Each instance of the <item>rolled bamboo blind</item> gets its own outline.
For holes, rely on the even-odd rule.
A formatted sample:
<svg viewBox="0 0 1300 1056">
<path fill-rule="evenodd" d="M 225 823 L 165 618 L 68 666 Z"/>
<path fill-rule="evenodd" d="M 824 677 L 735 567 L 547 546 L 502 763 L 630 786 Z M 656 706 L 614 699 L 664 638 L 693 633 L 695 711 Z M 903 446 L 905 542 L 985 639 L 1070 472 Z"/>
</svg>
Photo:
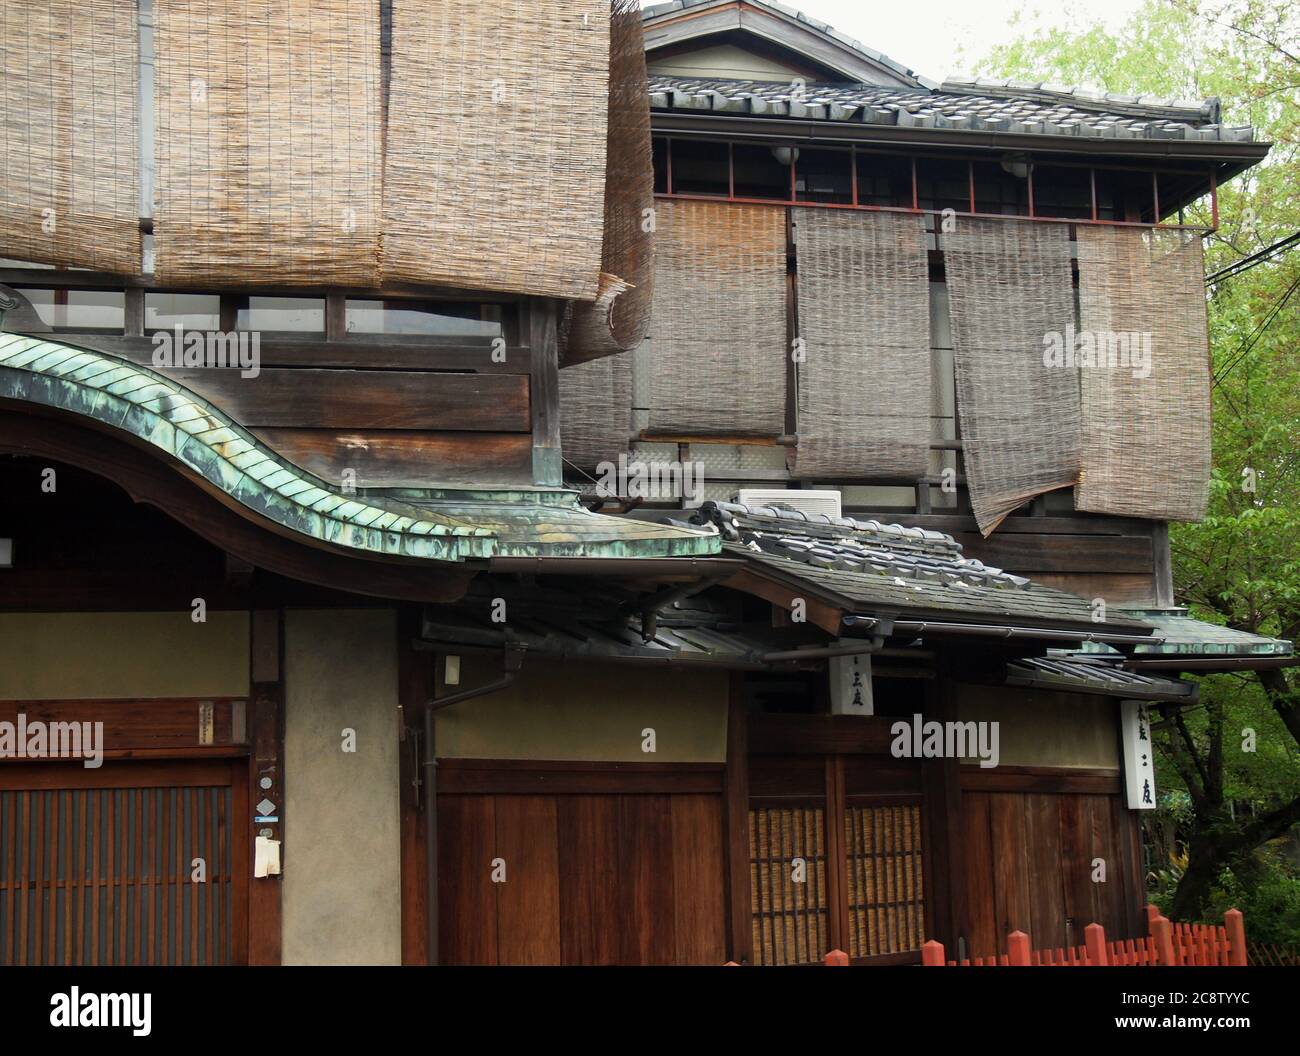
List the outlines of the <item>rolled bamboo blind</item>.
<svg viewBox="0 0 1300 1056">
<path fill-rule="evenodd" d="M 157 31 L 156 95 L 158 175 L 156 218 L 156 270 L 160 281 L 187 283 L 373 285 L 377 282 L 381 159 L 379 4 L 340 0 L 285 3 L 281 0 L 155 0 Z"/>
<path fill-rule="evenodd" d="M 611 15 L 608 131 L 601 272 L 596 302 L 570 302 L 563 318 L 560 337 L 562 362 L 573 363 L 633 349 L 639 345 L 648 326 L 653 289 L 653 233 L 645 218 L 654 205 L 648 87 L 640 8 L 636 0 L 615 0 Z"/>
<path fill-rule="evenodd" d="M 655 368 L 650 389 L 649 430 L 663 434 L 694 435 L 778 435 L 783 433 L 786 380 L 786 212 L 780 206 L 661 200 L 656 208 L 655 295 L 650 328 Z"/>
<path fill-rule="evenodd" d="M 967 479 L 974 513 L 981 532 L 987 537 L 1009 513 L 1036 495 L 1076 483 L 1079 473 L 1080 394 L 1077 370 L 1045 363 L 1045 337 L 1054 331 L 1063 335 L 1075 320 L 1067 225 L 961 218 L 956 232 L 943 236 L 953 338 L 958 410 Z"/>
<path fill-rule="evenodd" d="M 601 268 L 610 46 L 609 0 L 393 0 L 392 59 L 385 158 L 383 259 L 385 280 L 595 300 Z"/>
<path fill-rule="evenodd" d="M 138 26 L 135 0 L 24 0 L 0 4 L 0 128 L 5 132 L 0 147 L 0 256 L 32 262 L 133 274 L 142 269 L 138 173 Z"/>
<path fill-rule="evenodd" d="M 1078 230 L 1080 340 L 1090 340 L 1100 361 L 1080 367 L 1083 406 L 1082 477 L 1076 495 L 1077 509 L 1126 516 L 1185 521 L 1198 521 L 1205 516 L 1211 465 L 1211 379 L 1202 244 L 1199 234 L 1187 231 L 1080 226 Z M 1133 356 L 1139 348 L 1150 352 L 1147 363 Z"/>
<path fill-rule="evenodd" d="M 932 389 L 928 268 L 923 218 L 917 215 L 800 208 L 794 210 L 797 255 L 799 336 L 804 339 L 803 361 L 799 363 L 798 442 L 794 463 L 798 476 L 807 478 L 922 477 L 928 467 Z"/>
<path fill-rule="evenodd" d="M 565 460 L 584 470 L 591 471 L 602 461 L 616 462 L 620 454 L 627 453 L 632 432 L 632 360 L 630 355 L 615 355 L 567 367 L 559 374 L 562 454 Z"/>
</svg>

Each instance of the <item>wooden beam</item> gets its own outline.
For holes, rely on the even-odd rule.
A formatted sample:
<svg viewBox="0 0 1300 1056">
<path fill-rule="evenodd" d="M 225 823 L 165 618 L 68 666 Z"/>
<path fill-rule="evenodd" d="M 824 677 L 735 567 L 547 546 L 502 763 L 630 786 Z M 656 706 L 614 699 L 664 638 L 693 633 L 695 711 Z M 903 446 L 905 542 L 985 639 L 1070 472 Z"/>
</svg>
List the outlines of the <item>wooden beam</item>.
<svg viewBox="0 0 1300 1056">
<path fill-rule="evenodd" d="M 741 965 L 753 962 L 752 915 L 752 889 L 750 865 L 749 798 L 747 713 L 744 698 L 744 674 L 734 671 L 730 676 L 727 726 L 726 769 L 724 777 L 724 834 L 726 853 L 727 941 L 729 958 Z"/>
<path fill-rule="evenodd" d="M 248 720 L 251 752 L 248 769 L 247 817 L 239 820 L 237 829 L 247 841 L 250 866 L 244 881 L 248 884 L 248 964 L 253 965 L 280 965 L 282 949 L 282 887 L 280 875 L 253 878 L 254 844 L 258 835 L 281 841 L 281 862 L 287 860 L 284 839 L 285 776 L 283 769 L 284 722 L 283 647 L 282 614 L 277 610 L 255 610 L 250 621 L 250 695 Z M 274 805 L 273 821 L 255 821 L 264 799 Z"/>
<path fill-rule="evenodd" d="M 413 645 L 421 630 L 420 607 L 408 605 L 399 609 L 398 626 L 399 731 L 401 940 L 401 964 L 406 965 L 428 964 L 427 921 L 428 908 L 425 812 L 428 802 L 425 790 L 420 783 L 423 779 L 422 717 L 424 708 L 433 695 L 433 653 L 414 650 Z"/>
<path fill-rule="evenodd" d="M 557 307 L 553 300 L 537 298 L 529 301 L 527 323 L 531 385 L 528 396 L 533 438 L 533 482 L 538 485 L 560 486 L 563 482 L 559 411 Z"/>
<path fill-rule="evenodd" d="M 962 922 L 967 919 L 966 879 L 961 824 L 961 792 L 959 760 L 953 758 L 923 759 L 922 768 L 926 825 L 926 897 L 931 935 L 951 950 L 956 950 Z M 950 660 L 941 657 L 936 681 L 924 683 L 923 714 L 927 720 L 956 721 L 958 717 Z"/>
</svg>

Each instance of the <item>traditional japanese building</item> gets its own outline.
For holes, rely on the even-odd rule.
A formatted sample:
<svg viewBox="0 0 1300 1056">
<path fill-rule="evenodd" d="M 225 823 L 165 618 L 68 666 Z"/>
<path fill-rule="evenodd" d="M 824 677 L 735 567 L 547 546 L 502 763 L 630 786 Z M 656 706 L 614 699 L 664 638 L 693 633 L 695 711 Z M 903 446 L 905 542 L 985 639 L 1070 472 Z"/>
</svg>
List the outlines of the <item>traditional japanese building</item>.
<svg viewBox="0 0 1300 1056">
<path fill-rule="evenodd" d="M 1191 673 L 1293 663 L 1291 644 L 1203 624 L 1175 604 L 1167 523 L 1203 516 L 1210 468 L 1209 381 L 1201 238 L 1217 221 L 1217 187 L 1267 154 L 1248 129 L 1223 126 L 1216 103 L 1117 98 L 1035 84 L 935 83 L 788 7 L 752 0 L 636 5 L 546 0 L 505 7 L 447 0 L 315 1 L 309 24 L 274 4 L 235 14 L 216 0 L 42 0 L 0 14 L 0 115 L 11 134 L 0 167 L 0 882 L 0 963 L 806 963 L 837 947 L 863 963 L 914 964 L 927 937 L 981 956 L 1018 927 L 1043 946 L 1074 942 L 1094 919 L 1119 938 L 1145 927 L 1140 811 L 1155 802 L 1148 724 L 1198 699 Z"/>
</svg>

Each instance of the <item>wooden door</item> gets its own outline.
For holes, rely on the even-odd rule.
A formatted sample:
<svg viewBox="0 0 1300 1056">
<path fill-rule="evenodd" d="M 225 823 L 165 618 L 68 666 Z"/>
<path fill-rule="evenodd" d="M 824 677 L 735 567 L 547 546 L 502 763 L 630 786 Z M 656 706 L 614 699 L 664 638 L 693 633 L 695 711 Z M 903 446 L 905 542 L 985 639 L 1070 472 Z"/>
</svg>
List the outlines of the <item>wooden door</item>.
<svg viewBox="0 0 1300 1056">
<path fill-rule="evenodd" d="M 248 855 L 246 841 L 234 838 L 247 814 L 244 761 L 223 759 L 179 762 L 106 761 L 102 767 L 88 770 L 79 763 L 0 763 L 0 965 L 122 965 L 241 964 L 247 960 L 247 889 Z"/>
<path fill-rule="evenodd" d="M 724 864 L 720 767 L 707 771 L 665 766 L 554 764 L 519 764 L 446 760 L 439 764 L 438 824 L 440 964 L 721 964 L 725 959 Z"/>
</svg>

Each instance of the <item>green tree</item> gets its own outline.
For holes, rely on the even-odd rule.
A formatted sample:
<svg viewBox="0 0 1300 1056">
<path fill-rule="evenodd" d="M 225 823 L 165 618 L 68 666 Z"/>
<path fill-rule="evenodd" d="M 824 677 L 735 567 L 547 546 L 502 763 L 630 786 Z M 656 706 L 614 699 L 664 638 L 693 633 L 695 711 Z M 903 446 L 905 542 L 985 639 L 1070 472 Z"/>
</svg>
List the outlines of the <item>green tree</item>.
<svg viewBox="0 0 1300 1056">
<path fill-rule="evenodd" d="M 1174 526 L 1172 536 L 1177 592 L 1200 618 L 1261 634 L 1300 639 L 1300 291 L 1300 248 L 1217 285 L 1210 298 L 1210 329 L 1214 374 L 1214 467 L 1209 514 L 1201 524 Z M 1088 25 L 1076 8 L 1069 29 L 1030 29 L 976 63 L 976 73 L 1092 86 L 1123 94 L 1221 100 L 1224 124 L 1255 126 L 1257 136 L 1275 144 L 1267 160 L 1219 189 L 1220 228 L 1207 239 L 1207 269 L 1214 272 L 1300 229 L 1300 15 L 1291 0 L 1150 0 L 1118 31 Z M 1187 859 L 1169 910 L 1183 919 L 1200 916 L 1224 887 L 1241 892 L 1258 879 L 1268 860 L 1259 849 L 1300 823 L 1300 683 L 1290 668 L 1202 678 L 1202 707 L 1186 713 L 1168 710 L 1159 726 L 1161 784 L 1185 795 Z M 1208 200 L 1189 209 L 1189 222 L 1210 226 Z"/>
</svg>

